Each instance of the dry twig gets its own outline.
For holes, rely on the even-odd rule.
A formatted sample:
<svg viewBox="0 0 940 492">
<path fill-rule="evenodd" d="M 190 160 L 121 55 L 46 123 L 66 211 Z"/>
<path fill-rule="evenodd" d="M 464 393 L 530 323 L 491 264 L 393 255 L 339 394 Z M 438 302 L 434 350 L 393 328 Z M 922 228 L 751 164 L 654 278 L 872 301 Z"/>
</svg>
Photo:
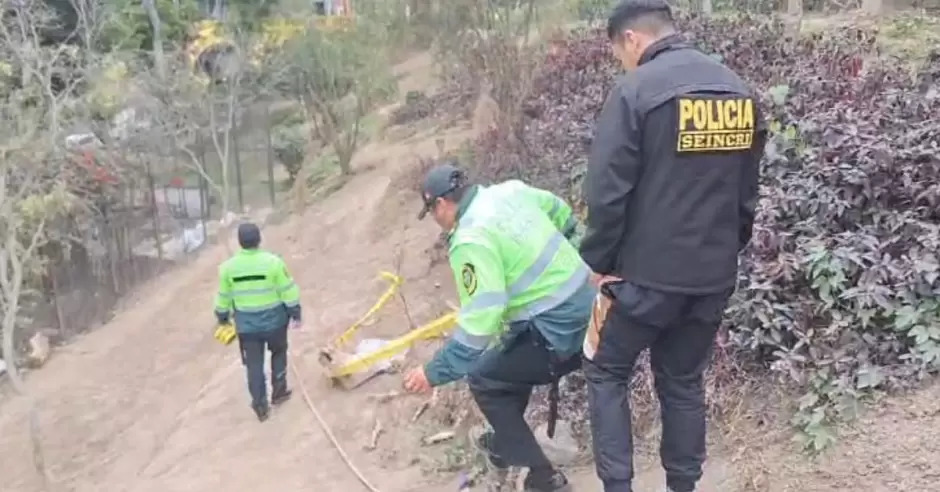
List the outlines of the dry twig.
<svg viewBox="0 0 940 492">
<path fill-rule="evenodd" d="M 373 450 L 377 448 L 378 440 L 380 436 L 384 431 L 384 429 L 379 418 L 376 417 L 369 444 L 365 448 L 369 450 Z"/>
</svg>

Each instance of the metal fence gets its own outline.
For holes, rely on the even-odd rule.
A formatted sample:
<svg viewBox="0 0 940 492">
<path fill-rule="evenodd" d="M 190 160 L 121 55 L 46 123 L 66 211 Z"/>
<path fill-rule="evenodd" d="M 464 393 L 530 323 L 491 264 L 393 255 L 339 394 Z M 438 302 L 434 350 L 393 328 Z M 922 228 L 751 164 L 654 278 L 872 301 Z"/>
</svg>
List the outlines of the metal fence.
<svg viewBox="0 0 940 492">
<path fill-rule="evenodd" d="M 139 285 L 178 264 L 188 261 L 224 230 L 220 220 L 226 212 L 220 204 L 227 202 L 231 212 L 237 214 L 277 205 L 277 196 L 281 189 L 271 146 L 270 118 L 259 125 L 256 118 L 251 127 L 237 128 L 230 132 L 228 163 L 221 158 L 207 135 L 185 152 L 160 150 L 173 148 L 171 144 L 130 147 L 111 150 L 85 151 L 82 155 L 117 163 L 124 168 L 104 199 L 94 207 L 94 213 L 59 224 L 67 240 L 48 246 L 43 253 L 48 261 L 39 294 L 23 311 L 32 321 L 31 326 L 21 332 L 22 338 L 38 329 L 51 329 L 53 333 L 66 338 L 108 320 L 123 297 Z M 229 177 L 231 182 L 227 187 L 222 182 L 223 173 Z"/>
</svg>

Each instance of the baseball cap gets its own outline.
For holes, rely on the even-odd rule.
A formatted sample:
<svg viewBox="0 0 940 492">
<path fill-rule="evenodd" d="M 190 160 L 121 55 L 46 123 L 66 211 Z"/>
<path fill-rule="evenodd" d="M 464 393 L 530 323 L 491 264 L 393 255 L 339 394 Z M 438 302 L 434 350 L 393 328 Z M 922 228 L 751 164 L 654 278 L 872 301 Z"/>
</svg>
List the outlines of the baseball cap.
<svg viewBox="0 0 940 492">
<path fill-rule="evenodd" d="M 424 205 L 418 216 L 419 220 L 423 219 L 426 215 L 434 206 L 437 199 L 443 197 L 461 186 L 464 180 L 464 173 L 457 168 L 452 162 L 446 162 L 432 168 L 426 175 L 421 190 L 421 194 Z"/>
</svg>

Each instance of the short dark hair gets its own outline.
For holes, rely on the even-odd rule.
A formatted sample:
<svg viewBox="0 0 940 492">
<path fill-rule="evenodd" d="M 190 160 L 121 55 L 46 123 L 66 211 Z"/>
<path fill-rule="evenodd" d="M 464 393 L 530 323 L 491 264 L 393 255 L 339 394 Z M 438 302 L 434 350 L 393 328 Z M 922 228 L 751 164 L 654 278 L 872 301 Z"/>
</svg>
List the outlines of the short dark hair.
<svg viewBox="0 0 940 492">
<path fill-rule="evenodd" d="M 616 6 L 608 19 L 607 33 L 610 40 L 617 37 L 628 28 L 647 32 L 653 34 L 658 34 L 666 30 L 674 29 L 674 20 L 670 6 L 665 0 L 623 0 Z"/>
<path fill-rule="evenodd" d="M 238 241 L 241 248 L 246 249 L 255 249 L 259 247 L 261 240 L 261 233 L 259 227 L 253 223 L 243 223 L 238 226 L 237 233 Z"/>
</svg>

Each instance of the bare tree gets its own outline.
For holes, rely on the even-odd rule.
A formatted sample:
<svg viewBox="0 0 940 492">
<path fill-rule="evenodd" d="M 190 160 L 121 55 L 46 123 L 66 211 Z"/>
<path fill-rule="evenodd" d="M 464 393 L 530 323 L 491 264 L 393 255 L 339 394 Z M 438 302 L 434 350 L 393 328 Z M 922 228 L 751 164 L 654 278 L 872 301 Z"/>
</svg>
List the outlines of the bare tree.
<svg viewBox="0 0 940 492">
<path fill-rule="evenodd" d="M 391 93 L 395 88 L 387 59 L 379 46 L 382 35 L 376 27 L 358 20 L 355 29 L 342 29 L 326 32 L 311 28 L 291 41 L 281 55 L 279 76 L 283 78 L 288 94 L 299 101 L 313 130 L 312 139 L 319 139 L 335 151 L 342 174 L 347 175 L 352 173 L 351 161 L 362 140 L 363 119 L 377 101 Z"/>
<path fill-rule="evenodd" d="M 504 138 L 526 150 L 523 134 L 526 119 L 523 104 L 531 93 L 537 71 L 544 58 L 543 45 L 537 41 L 550 36 L 561 28 L 559 20 L 541 10 L 549 8 L 534 0 L 514 0 L 502 2 L 478 2 L 474 0 L 452 0 L 453 8 L 441 9 L 437 12 L 439 28 L 436 42 L 435 54 L 444 76 L 467 85 L 464 89 L 469 93 L 479 95 L 477 107 L 487 107 L 487 125 Z"/>
<path fill-rule="evenodd" d="M 29 401 L 29 427 L 35 468 L 47 489 L 51 481 L 43 452 L 37 405 L 27 391 L 17 368 L 16 343 L 21 308 L 25 300 L 38 294 L 35 287 L 45 265 L 40 250 L 50 239 L 49 224 L 68 210 L 72 202 L 61 172 L 56 167 L 45 140 L 41 138 L 42 108 L 17 103 L 15 97 L 0 109 L 3 120 L 9 123 L 0 130 L 0 138 L 4 143 L 0 150 L 0 314 L 0 328 L 2 332 L 2 350 L 15 390 Z"/>
<path fill-rule="evenodd" d="M 79 52 L 78 47 L 72 44 L 63 43 L 53 46 L 43 46 L 41 32 L 56 27 L 56 21 L 50 10 L 39 2 L 17 2 L 11 5 L 13 15 L 4 17 L 0 24 L 0 52 L 14 64 L 21 74 L 21 88 L 34 92 L 36 96 L 41 97 L 46 113 L 45 123 L 50 131 L 48 133 L 53 140 L 61 135 L 63 101 L 73 94 L 76 87 L 81 84 L 84 74 L 80 67 L 84 64 L 81 58 L 87 55 Z"/>
<path fill-rule="evenodd" d="M 29 282 L 42 266 L 39 250 L 47 241 L 46 227 L 49 219 L 54 214 L 55 200 L 41 190 L 41 180 L 33 173 L 25 174 L 20 171 L 27 166 L 11 167 L 8 152 L 0 152 L 0 161 L 7 163 L 0 171 L 0 249 L 0 306 L 2 310 L 2 346 L 10 377 L 16 391 L 29 401 L 29 425 L 34 465 L 43 482 L 44 490 L 51 484 L 51 476 L 46 465 L 41 439 L 41 434 L 36 403 L 26 390 L 17 368 L 15 340 L 16 330 L 21 303 L 30 293 Z"/>
<path fill-rule="evenodd" d="M 214 60 L 212 64 L 220 70 L 211 70 L 209 74 L 195 71 L 181 64 L 168 64 L 168 78 L 162 81 L 159 76 L 145 78 L 146 91 L 156 97 L 158 103 L 149 112 L 154 127 L 140 135 L 141 144 L 154 150 L 172 149 L 183 156 L 188 168 L 200 175 L 220 202 L 223 220 L 235 208 L 231 202 L 233 187 L 236 183 L 232 171 L 236 164 L 235 134 L 240 119 L 261 89 L 253 85 L 246 89 L 243 85 L 247 79 L 246 63 L 230 60 Z M 246 50 L 240 48 L 244 40 L 234 37 L 229 40 L 231 50 L 218 50 L 218 54 L 235 57 Z M 219 173 L 210 172 L 206 163 L 207 157 L 219 162 Z"/>
</svg>

